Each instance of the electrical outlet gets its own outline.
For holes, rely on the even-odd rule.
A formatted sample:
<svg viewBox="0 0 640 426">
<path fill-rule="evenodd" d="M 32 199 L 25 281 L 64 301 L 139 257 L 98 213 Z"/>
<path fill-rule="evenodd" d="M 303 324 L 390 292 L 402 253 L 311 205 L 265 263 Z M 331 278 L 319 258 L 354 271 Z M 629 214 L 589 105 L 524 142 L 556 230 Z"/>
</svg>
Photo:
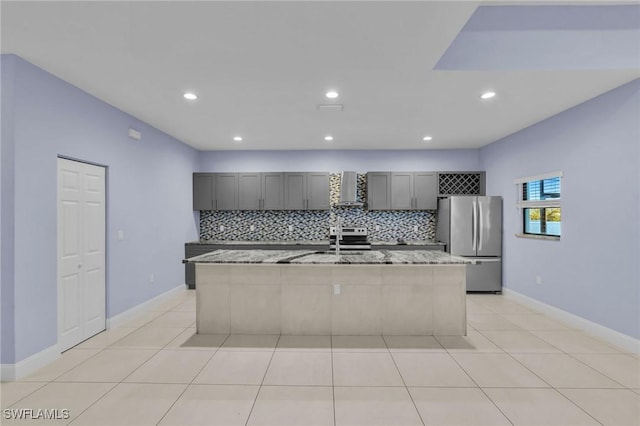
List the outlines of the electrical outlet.
<svg viewBox="0 0 640 426">
<path fill-rule="evenodd" d="M 543 284 L 542 283 L 542 277 L 539 275 L 537 275 L 535 281 L 537 285 Z"/>
<path fill-rule="evenodd" d="M 223 225 L 220 225 L 219 227 L 219 231 L 222 232 L 224 232 L 225 228 Z"/>
<path fill-rule="evenodd" d="M 294 228 L 293 229 L 293 225 L 289 225 L 288 227 L 288 231 L 291 232 L 293 232 Z"/>
<path fill-rule="evenodd" d="M 253 232 L 255 231 L 255 227 L 254 225 L 250 225 L 250 231 Z"/>
<path fill-rule="evenodd" d="M 153 273 L 151 273 L 149 277 L 149 283 L 153 283 L 155 282 L 155 278 Z"/>
<path fill-rule="evenodd" d="M 124 240 L 125 234 L 124 235 L 124 230 L 118 230 L 117 235 L 117 239 L 120 241 Z"/>
<path fill-rule="evenodd" d="M 418 232 L 419 228 L 418 225 L 414 225 L 413 230 L 415 231 L 413 232 Z"/>
<path fill-rule="evenodd" d="M 376 225 L 375 228 L 376 231 L 380 231 L 381 228 L 380 225 Z"/>
<path fill-rule="evenodd" d="M 341 284 L 334 284 L 333 287 L 333 294 L 336 295 L 340 295 L 341 293 Z"/>
</svg>

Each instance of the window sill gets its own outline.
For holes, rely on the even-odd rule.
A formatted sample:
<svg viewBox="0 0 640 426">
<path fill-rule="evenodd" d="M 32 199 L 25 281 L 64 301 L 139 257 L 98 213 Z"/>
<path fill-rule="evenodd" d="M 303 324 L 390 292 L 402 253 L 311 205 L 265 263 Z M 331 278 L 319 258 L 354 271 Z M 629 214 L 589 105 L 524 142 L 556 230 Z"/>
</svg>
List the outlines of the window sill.
<svg viewBox="0 0 640 426">
<path fill-rule="evenodd" d="M 540 240 L 560 241 L 560 236 L 539 235 L 531 234 L 516 233 L 515 236 L 519 238 L 533 239 Z"/>
</svg>

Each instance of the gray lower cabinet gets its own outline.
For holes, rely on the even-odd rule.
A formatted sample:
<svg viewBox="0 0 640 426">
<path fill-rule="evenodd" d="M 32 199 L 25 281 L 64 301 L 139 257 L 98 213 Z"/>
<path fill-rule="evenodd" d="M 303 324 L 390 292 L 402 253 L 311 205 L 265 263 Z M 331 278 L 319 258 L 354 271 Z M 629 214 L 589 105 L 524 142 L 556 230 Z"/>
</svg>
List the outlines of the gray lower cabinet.
<svg viewBox="0 0 640 426">
<path fill-rule="evenodd" d="M 211 210 L 215 209 L 216 192 L 215 191 L 215 175 L 211 173 L 193 173 L 193 210 Z"/>
<path fill-rule="evenodd" d="M 289 172 L 284 174 L 284 210 L 328 210 L 330 202 L 329 173 L 323 172 Z"/>
<path fill-rule="evenodd" d="M 367 175 L 367 206 L 369 210 L 387 210 L 391 209 L 391 173 L 387 172 L 369 172 Z"/>
</svg>

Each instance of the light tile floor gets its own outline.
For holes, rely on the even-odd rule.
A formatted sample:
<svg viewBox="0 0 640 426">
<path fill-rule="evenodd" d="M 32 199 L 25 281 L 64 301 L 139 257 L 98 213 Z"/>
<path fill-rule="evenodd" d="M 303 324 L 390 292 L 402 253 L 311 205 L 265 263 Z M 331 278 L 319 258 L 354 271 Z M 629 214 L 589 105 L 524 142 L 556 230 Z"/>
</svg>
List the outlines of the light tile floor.
<svg viewBox="0 0 640 426">
<path fill-rule="evenodd" d="M 640 426 L 640 356 L 619 349 L 499 295 L 468 294 L 468 337 L 436 336 L 249 336 L 195 335 L 195 293 L 187 290 L 124 325 L 100 334 L 63 354 L 59 360 L 18 382 L 1 384 L 0 401 L 3 409 L 68 409 L 70 417 L 53 421 L 8 419 L 4 410 L 0 424 L 145 425 L 296 425 L 555 425 L 564 426 L 585 425 Z"/>
</svg>

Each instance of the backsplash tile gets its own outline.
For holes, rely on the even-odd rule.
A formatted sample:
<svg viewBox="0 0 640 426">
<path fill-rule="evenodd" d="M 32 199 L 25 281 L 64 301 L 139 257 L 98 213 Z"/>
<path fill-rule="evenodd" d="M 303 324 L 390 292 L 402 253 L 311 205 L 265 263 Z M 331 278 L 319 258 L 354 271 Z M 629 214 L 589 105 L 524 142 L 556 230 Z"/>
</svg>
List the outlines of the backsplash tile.
<svg viewBox="0 0 640 426">
<path fill-rule="evenodd" d="M 323 240 L 329 238 L 329 227 L 335 224 L 338 217 L 342 218 L 345 225 L 363 226 L 369 230 L 369 240 L 382 240 L 391 241 L 400 238 L 408 240 L 435 240 L 436 211 L 370 211 L 362 207 L 336 207 L 339 200 L 340 173 L 330 173 L 330 196 L 331 210 L 324 211 L 200 211 L 200 240 L 240 240 L 259 241 L 282 240 Z M 366 202 L 366 174 L 358 173 L 357 197 L 360 202 Z M 221 226 L 225 227 L 223 231 L 219 230 Z M 250 231 L 253 224 L 255 231 Z M 288 231 L 290 225 L 293 231 Z M 416 225 L 418 230 L 413 230 Z"/>
</svg>

